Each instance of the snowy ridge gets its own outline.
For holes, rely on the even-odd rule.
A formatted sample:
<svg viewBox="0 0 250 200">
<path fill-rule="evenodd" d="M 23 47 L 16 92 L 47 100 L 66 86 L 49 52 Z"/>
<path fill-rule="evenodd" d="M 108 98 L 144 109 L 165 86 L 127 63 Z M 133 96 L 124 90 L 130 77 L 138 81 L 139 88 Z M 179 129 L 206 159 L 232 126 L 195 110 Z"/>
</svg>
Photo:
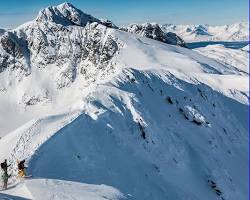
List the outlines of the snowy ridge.
<svg viewBox="0 0 250 200">
<path fill-rule="evenodd" d="M 57 131 L 67 124 L 74 120 L 79 114 L 75 113 L 68 113 L 70 114 L 65 114 L 46 117 L 42 118 L 44 119 L 33 120 L 21 127 L 17 130 L 9 134 L 1 140 L 0 139 L 1 146 L 9 147 L 2 151 L 0 157 L 5 157 L 2 155 L 11 155 L 8 159 L 12 164 L 11 169 L 11 173 L 16 176 L 17 171 L 15 161 L 22 159 L 27 159 L 34 154 L 35 150 L 48 139 Z"/>
<path fill-rule="evenodd" d="M 60 177 L 77 182 L 104 183 L 119 189 L 127 199 L 134 198 L 150 199 L 154 197 L 161 199 L 162 197 L 180 199 L 187 195 L 192 199 L 198 199 L 204 192 L 188 194 L 184 191 L 196 191 L 195 189 L 205 190 L 209 200 L 216 194 L 207 185 L 207 180 L 214 180 L 223 193 L 223 197 L 229 199 L 236 196 L 240 198 L 245 192 L 239 190 L 244 188 L 244 180 L 239 180 L 233 173 L 235 169 L 230 163 L 236 161 L 246 167 L 242 172 L 247 172 L 247 163 L 240 159 L 247 156 L 247 145 L 243 142 L 247 140 L 247 132 L 245 128 L 247 124 L 247 108 L 240 103 L 212 90 L 207 86 L 190 79 L 193 84 L 177 79 L 172 73 L 161 71 L 140 71 L 132 69 L 124 71 L 110 83 L 100 85 L 82 101 L 73 106 L 82 108 L 82 115 L 62 129 L 52 138 L 38 149 L 29 162 L 29 172 L 35 176 L 47 179 L 60 179 Z M 175 183 L 171 175 L 176 173 L 180 174 L 183 169 L 183 173 L 179 178 L 184 178 L 181 182 L 185 185 L 185 176 L 193 175 L 192 181 L 198 178 L 197 182 L 192 184 L 194 188 L 187 188 L 179 182 Z M 46 137 L 46 131 L 38 132 L 33 129 L 29 134 L 33 134 L 30 146 L 36 147 L 40 142 L 35 138 Z M 137 162 L 136 166 L 143 170 L 142 174 L 131 175 L 135 166 L 128 164 Z M 134 176 L 143 178 L 143 184 L 133 181 Z M 147 175 L 155 178 L 152 183 L 148 183 Z M 26 157 L 21 148 L 17 155 Z M 133 158 L 127 157 L 128 151 L 132 152 Z M 199 174 L 195 166 L 198 162 L 200 166 Z M 132 187 L 138 188 L 137 192 L 131 192 Z M 3 137 L 1 146 L 5 146 L 9 143 L 4 144 L 5 139 Z M 159 185 L 167 185 L 168 190 L 164 189 Z M 50 126 L 46 122 L 46 128 L 51 131 Z M 53 120 L 52 126 L 59 124 Z M 206 154 L 206 162 L 201 155 Z M 115 180 L 119 180 L 120 184 L 117 185 Z M 65 167 L 69 164 L 73 166 L 69 168 Z M 110 172 L 105 176 L 105 170 Z M 187 134 L 186 130 L 193 130 Z M 226 153 L 226 157 L 219 157 Z M 126 163 L 126 170 L 122 169 Z M 145 190 L 151 192 L 143 194 Z M 200 141 L 192 143 L 195 139 Z M 224 118 L 225 113 L 227 113 L 227 118 Z M 59 172 L 57 166 L 61 166 Z M 164 120 L 164 123 L 157 123 Z M 241 185 L 240 189 L 236 186 Z M 147 174 L 146 178 L 143 173 Z"/>
<path fill-rule="evenodd" d="M 63 199 L 72 200 L 70 199 L 89 200 L 103 200 L 110 199 L 115 200 L 122 199 L 123 197 L 122 193 L 118 190 L 112 187 L 105 185 L 84 184 L 79 182 L 67 181 L 51 179 L 28 179 L 30 180 L 25 180 L 25 184 L 21 184 L 14 186 L 3 194 L 1 194 L 0 198 L 5 200 L 6 199 L 37 199 L 35 200 L 52 199 L 59 200 Z"/>
<path fill-rule="evenodd" d="M 84 13 L 80 10 L 74 7 L 72 4 L 68 3 L 64 3 L 57 6 L 54 6 L 46 8 L 40 11 L 37 18 L 36 19 L 37 22 L 45 22 L 43 23 L 53 22 L 57 24 L 60 24 L 64 26 L 72 25 L 85 26 L 89 23 L 95 22 L 99 22 L 101 21 L 95 18 L 90 15 Z"/>
</svg>

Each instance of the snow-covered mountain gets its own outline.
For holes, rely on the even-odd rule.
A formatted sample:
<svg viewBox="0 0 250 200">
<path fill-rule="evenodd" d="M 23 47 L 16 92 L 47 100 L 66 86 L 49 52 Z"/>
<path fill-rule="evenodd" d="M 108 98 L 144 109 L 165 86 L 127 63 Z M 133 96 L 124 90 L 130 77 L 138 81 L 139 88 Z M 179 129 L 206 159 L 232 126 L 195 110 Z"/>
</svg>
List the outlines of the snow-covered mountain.
<svg viewBox="0 0 250 200">
<path fill-rule="evenodd" d="M 157 40 L 168 44 L 177 45 L 182 47 L 186 47 L 186 45 L 185 41 L 176 34 L 172 32 L 167 32 L 165 33 L 161 28 L 159 24 L 153 23 L 146 23 L 142 24 L 130 24 L 128 27 L 120 29 L 127 31 L 131 33 L 137 34 L 141 36 Z"/>
<path fill-rule="evenodd" d="M 180 25 L 166 24 L 162 25 L 162 30 L 165 32 L 173 32 L 180 36 L 181 37 L 186 41 L 248 41 L 249 39 L 249 26 L 248 22 L 244 22 L 240 23 L 237 23 L 229 25 L 220 26 L 202 25 Z"/>
<path fill-rule="evenodd" d="M 247 65 L 248 53 L 241 48 L 233 51 L 217 46 L 213 51 L 207 47 L 193 50 L 170 44 L 153 37 L 159 34 L 149 30 L 149 37 L 142 32 L 137 32 L 120 29 L 108 20 L 100 20 L 84 13 L 70 4 L 65 3 L 58 6 L 46 8 L 40 12 L 37 18 L 13 30 L 5 32 L 0 38 L 0 137 L 0 162 L 6 157 L 11 165 L 9 171 L 13 176 L 10 181 L 10 190 L 0 191 L 0 198 L 12 198 L 19 197 L 29 199 L 126 199 L 147 200 L 176 199 L 205 200 L 218 199 L 225 200 L 246 199 L 248 194 L 248 98 L 249 94 Z M 15 178 L 16 160 L 27 159 L 28 171 L 34 178 L 19 183 Z M 239 65 L 240 56 L 244 59 Z M 224 58 L 231 56 L 229 61 Z"/>
</svg>

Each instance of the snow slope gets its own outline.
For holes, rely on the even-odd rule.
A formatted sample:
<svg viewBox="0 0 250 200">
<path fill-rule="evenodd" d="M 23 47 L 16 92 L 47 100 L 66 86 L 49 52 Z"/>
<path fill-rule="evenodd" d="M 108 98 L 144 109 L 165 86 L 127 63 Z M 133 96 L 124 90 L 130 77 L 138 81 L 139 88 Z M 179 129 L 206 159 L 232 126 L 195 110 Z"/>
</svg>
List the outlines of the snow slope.
<svg viewBox="0 0 250 200">
<path fill-rule="evenodd" d="M 166 32 L 173 32 L 177 34 L 181 37 L 186 41 L 239 41 L 248 41 L 249 39 L 249 27 L 248 22 L 240 22 L 242 23 L 237 23 L 229 25 L 218 26 L 204 25 L 180 25 L 166 24 L 162 25 L 162 29 Z"/>
<path fill-rule="evenodd" d="M 0 196 L 0 200 L 11 199 L 23 200 L 26 199 L 35 199 L 39 200 L 48 199 L 54 199 L 59 200 L 64 199 L 73 200 L 71 199 L 84 200 L 93 200 L 120 199 L 124 196 L 117 190 L 109 186 L 104 185 L 100 185 L 86 184 L 76 182 L 48 179 L 29 179 L 25 181 L 25 185 L 21 184 L 14 186 L 10 187 L 5 193 Z"/>
<path fill-rule="evenodd" d="M 115 199 L 120 199 L 124 196 L 117 190 L 109 186 L 103 185 L 97 185 L 85 184 L 74 182 L 58 180 L 53 180 L 33 179 L 35 180 L 30 180 L 26 183 L 27 187 L 31 192 L 33 194 L 33 198 L 38 200 L 49 199 L 53 199 L 57 200 L 66 199 L 73 200 L 71 199 L 84 200 L 97 200 L 95 199 L 101 200 L 112 199 L 117 200 Z"/>
<path fill-rule="evenodd" d="M 249 63 L 249 54 L 246 49 L 249 47 L 247 46 L 242 49 L 234 49 L 226 48 L 225 46 L 221 45 L 208 45 L 210 46 L 194 49 L 197 51 L 202 54 L 206 56 L 214 59 L 230 67 L 230 66 L 233 68 L 238 69 L 238 71 L 244 73 L 249 74 L 248 61 Z"/>
<path fill-rule="evenodd" d="M 192 84 L 178 79 L 170 73 L 166 73 L 132 70 L 124 71 L 123 75 L 104 85 L 100 85 L 77 105 L 83 109 L 82 114 L 74 121 L 61 130 L 38 149 L 29 162 L 29 173 L 41 178 L 74 181 L 93 184 L 104 184 L 119 189 L 127 199 L 184 199 L 214 199 L 216 195 L 207 182 L 210 179 L 216 182 L 217 186 L 222 192 L 225 199 L 245 199 L 247 194 L 247 140 L 247 105 L 242 104 L 215 91 L 203 84 Z M 34 134 L 30 143 L 26 144 L 24 149 L 28 149 L 38 142 Z M 30 151 L 25 151 L 21 149 L 18 156 L 28 157 Z M 3 138 L 0 145 L 5 147 L 9 143 Z M 238 166 L 242 167 L 239 174 Z M 171 98 L 172 105 L 168 98 Z M 233 164 L 237 161 L 237 165 Z"/>
<path fill-rule="evenodd" d="M 13 177 L 10 179 L 12 188 L 0 192 L 0 197 L 35 199 L 140 199 L 147 200 L 176 199 L 205 200 L 218 199 L 225 200 L 246 199 L 248 194 L 248 74 L 246 63 L 248 54 L 242 53 L 243 64 L 236 63 L 237 53 L 219 46 L 209 47 L 195 51 L 149 39 L 108 27 L 96 21 L 81 27 L 79 19 L 76 26 L 67 16 L 75 16 L 75 8 L 73 14 L 65 14 L 67 20 L 54 21 L 54 17 L 49 15 L 52 20 L 47 24 L 38 20 L 30 22 L 14 31 L 21 38 L 25 38 L 33 48 L 30 54 L 30 64 L 25 62 L 26 56 L 19 57 L 22 68 L 15 68 L 10 62 L 0 75 L 0 112 L 6 114 L 0 116 L 1 131 L 3 136 L 0 140 L 0 160 L 7 158 L 11 166 L 9 172 L 16 175 L 16 159 L 27 159 L 28 174 L 32 174 L 33 178 L 20 183 Z M 38 39 L 32 41 L 31 32 L 35 36 L 36 31 L 48 31 L 41 41 L 49 41 L 46 45 Z M 66 7 L 66 11 L 54 7 L 53 9 L 64 13 L 72 9 L 69 4 L 62 4 L 59 8 Z M 56 52 L 59 48 L 60 53 L 51 58 L 46 52 Z M 6 51 L 6 45 L 1 55 L 14 56 Z M 233 56 L 229 63 L 224 62 L 227 56 Z M 86 48 L 88 56 L 82 56 Z M 67 45 L 70 46 L 69 51 L 65 51 Z M 80 40 L 82 35 L 88 39 Z M 21 47 L 17 52 L 24 52 Z M 214 48 L 215 53 L 208 48 Z M 50 32 L 46 27 L 50 26 Z"/>
</svg>

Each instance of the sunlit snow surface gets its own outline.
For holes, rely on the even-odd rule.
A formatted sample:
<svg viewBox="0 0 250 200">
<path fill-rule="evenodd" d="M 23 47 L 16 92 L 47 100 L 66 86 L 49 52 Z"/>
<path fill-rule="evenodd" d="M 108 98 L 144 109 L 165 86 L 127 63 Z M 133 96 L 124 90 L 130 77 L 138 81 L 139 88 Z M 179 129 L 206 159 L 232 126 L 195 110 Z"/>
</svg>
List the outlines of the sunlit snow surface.
<svg viewBox="0 0 250 200">
<path fill-rule="evenodd" d="M 213 45 L 192 50 L 165 44 L 117 30 L 108 29 L 107 33 L 118 39 L 122 46 L 114 57 L 112 69 L 103 70 L 98 74 L 94 73 L 90 80 L 78 74 L 74 82 L 66 88 L 56 89 L 54 77 L 58 75 L 58 66 L 51 65 L 43 70 L 34 68 L 31 74 L 19 82 L 9 83 L 7 71 L 0 74 L 0 86 L 4 89 L 0 93 L 0 118 L 1 131 L 0 148 L 0 160 L 7 158 L 11 163 L 10 172 L 16 175 L 16 159 L 27 159 L 28 174 L 33 174 L 32 178 L 19 182 L 13 176 L 10 180 L 10 189 L 0 192 L 0 199 L 99 199 L 159 200 L 163 199 L 188 200 L 201 200 L 222 199 L 226 200 L 247 199 L 248 195 L 248 97 L 249 93 L 248 82 L 248 52 L 244 49 L 230 49 L 220 45 Z M 24 106 L 21 102 L 24 90 L 28 97 L 41 96 L 47 90 L 49 95 L 47 99 L 34 105 Z M 212 180 L 217 185 L 214 189 L 208 181 Z M 215 189 L 222 193 L 218 196 Z"/>
</svg>

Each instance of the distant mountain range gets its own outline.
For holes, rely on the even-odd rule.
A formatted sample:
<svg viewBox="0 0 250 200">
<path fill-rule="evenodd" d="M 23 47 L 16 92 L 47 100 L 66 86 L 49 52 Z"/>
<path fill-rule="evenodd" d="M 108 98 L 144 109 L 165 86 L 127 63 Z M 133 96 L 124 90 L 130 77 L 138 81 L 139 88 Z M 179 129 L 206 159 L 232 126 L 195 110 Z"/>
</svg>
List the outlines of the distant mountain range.
<svg viewBox="0 0 250 200">
<path fill-rule="evenodd" d="M 249 26 L 247 22 L 243 22 L 241 23 L 237 23 L 229 25 L 218 26 L 204 25 L 181 25 L 165 24 L 161 26 L 162 30 L 165 32 L 173 32 L 180 36 L 181 37 L 186 41 L 248 41 L 249 39 Z"/>
</svg>

